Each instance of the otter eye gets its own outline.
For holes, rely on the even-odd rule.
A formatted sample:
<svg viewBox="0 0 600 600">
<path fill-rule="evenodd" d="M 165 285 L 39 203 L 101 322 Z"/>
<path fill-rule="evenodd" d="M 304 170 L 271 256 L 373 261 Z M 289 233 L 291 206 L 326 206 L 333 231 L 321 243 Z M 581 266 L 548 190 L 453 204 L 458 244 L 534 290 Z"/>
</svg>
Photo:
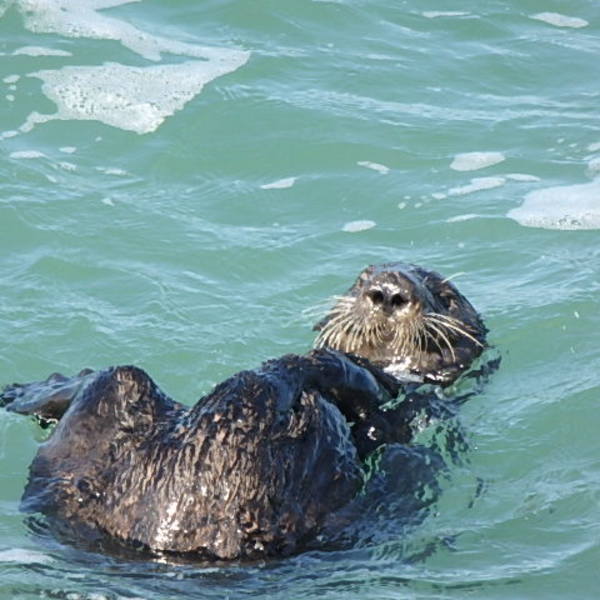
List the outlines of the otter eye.
<svg viewBox="0 0 600 600">
<path fill-rule="evenodd" d="M 401 294 L 397 293 L 393 295 L 392 296 L 390 300 L 392 306 L 396 308 L 398 308 L 406 304 L 408 300 Z"/>
<path fill-rule="evenodd" d="M 445 291 L 441 293 L 440 294 L 440 298 L 442 302 L 446 309 L 449 309 L 454 303 L 455 305 L 455 295 L 451 292 Z"/>
<path fill-rule="evenodd" d="M 384 295 L 382 291 L 378 290 L 370 290 L 367 295 L 372 302 L 376 305 L 383 304 L 384 300 Z"/>
</svg>

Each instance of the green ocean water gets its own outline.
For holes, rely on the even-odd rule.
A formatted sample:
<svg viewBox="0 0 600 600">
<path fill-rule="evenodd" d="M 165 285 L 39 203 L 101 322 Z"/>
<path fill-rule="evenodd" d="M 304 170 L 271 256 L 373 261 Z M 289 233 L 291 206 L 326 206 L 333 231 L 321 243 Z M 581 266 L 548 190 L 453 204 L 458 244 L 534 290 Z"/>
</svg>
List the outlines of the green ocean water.
<svg viewBox="0 0 600 600">
<path fill-rule="evenodd" d="M 595 0 L 440 2 L 342 0 L 242 1 L 4 0 L 0 12 L 0 385 L 115 364 L 143 366 L 172 397 L 190 403 L 229 375 L 287 352 L 304 352 L 312 345 L 314 314 L 331 296 L 344 292 L 364 265 L 398 260 L 422 264 L 450 276 L 484 316 L 503 363 L 482 391 L 462 408 L 459 418 L 469 449 L 441 480 L 443 492 L 425 519 L 398 535 L 337 552 L 314 552 L 264 564 L 207 567 L 134 562 L 78 550 L 34 534 L 17 509 L 30 462 L 43 435 L 34 423 L 0 410 L 0 598 L 123 599 L 218 598 L 439 599 L 444 598 L 595 599 L 600 588 L 600 350 L 600 88 L 600 8 Z"/>
</svg>

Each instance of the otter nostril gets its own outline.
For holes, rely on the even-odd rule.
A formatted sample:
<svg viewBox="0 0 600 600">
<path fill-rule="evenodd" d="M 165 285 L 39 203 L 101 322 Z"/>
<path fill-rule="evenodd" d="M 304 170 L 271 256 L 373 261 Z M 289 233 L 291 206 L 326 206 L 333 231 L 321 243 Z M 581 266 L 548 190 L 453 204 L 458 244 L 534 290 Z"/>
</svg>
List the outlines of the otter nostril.
<svg viewBox="0 0 600 600">
<path fill-rule="evenodd" d="M 383 304 L 385 298 L 383 292 L 380 290 L 370 290 L 367 295 L 369 298 L 373 303 L 373 304 L 378 305 Z"/>
<path fill-rule="evenodd" d="M 398 308 L 403 306 L 408 303 L 408 299 L 404 296 L 402 294 L 396 293 L 397 294 L 393 294 L 390 300 L 391 305 L 395 308 Z"/>
</svg>

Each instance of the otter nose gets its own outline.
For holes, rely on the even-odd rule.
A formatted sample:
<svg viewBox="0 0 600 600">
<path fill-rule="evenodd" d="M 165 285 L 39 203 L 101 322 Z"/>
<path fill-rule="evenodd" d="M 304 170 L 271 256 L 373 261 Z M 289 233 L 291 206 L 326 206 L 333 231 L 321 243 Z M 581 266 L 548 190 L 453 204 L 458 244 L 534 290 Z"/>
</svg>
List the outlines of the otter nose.
<svg viewBox="0 0 600 600">
<path fill-rule="evenodd" d="M 387 312 L 391 312 L 406 305 L 410 302 L 411 298 L 405 291 L 396 289 L 392 290 L 384 288 L 373 288 L 368 291 L 366 295 L 375 306 L 378 306 Z"/>
</svg>

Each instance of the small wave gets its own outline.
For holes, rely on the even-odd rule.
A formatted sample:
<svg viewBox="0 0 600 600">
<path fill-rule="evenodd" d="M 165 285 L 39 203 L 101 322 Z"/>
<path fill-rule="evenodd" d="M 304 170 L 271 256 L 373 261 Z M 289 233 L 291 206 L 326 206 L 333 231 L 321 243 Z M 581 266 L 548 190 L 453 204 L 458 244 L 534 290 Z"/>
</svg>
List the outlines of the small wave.
<svg viewBox="0 0 600 600">
<path fill-rule="evenodd" d="M 540 181 L 540 178 L 534 175 L 521 173 L 512 173 L 506 175 L 506 178 L 513 181 L 522 182 L 535 182 Z"/>
<path fill-rule="evenodd" d="M 342 230 L 346 232 L 354 233 L 370 229 L 375 227 L 376 223 L 371 220 L 359 220 L 355 221 L 349 222 L 343 226 Z"/>
<path fill-rule="evenodd" d="M 547 12 L 543 12 L 537 14 L 531 15 L 530 19 L 538 20 L 557 27 L 568 28 L 582 28 L 589 25 L 588 21 L 581 18 L 567 16 L 559 13 Z"/>
<path fill-rule="evenodd" d="M 6 563 L 8 562 L 26 564 L 44 564 L 52 562 L 54 560 L 49 556 L 38 551 L 16 548 L 11 548 L 13 549 L 0 550 L 0 563 Z"/>
<path fill-rule="evenodd" d="M 51 56 L 68 57 L 72 56 L 72 53 L 67 51 L 56 49 L 38 46 L 26 46 L 17 49 L 12 53 L 15 55 L 23 55 L 35 57 L 44 56 Z"/>
<path fill-rule="evenodd" d="M 426 11 L 422 13 L 424 17 L 432 19 L 436 18 L 445 17 L 456 17 L 469 16 L 470 14 L 469 12 L 459 11 Z"/>
<path fill-rule="evenodd" d="M 471 152 L 456 155 L 450 166 L 451 169 L 458 171 L 471 171 L 486 168 L 502 162 L 505 160 L 505 156 L 499 152 Z"/>
<path fill-rule="evenodd" d="M 10 153 L 9 157 L 15 159 L 29 159 L 46 158 L 45 154 L 39 151 L 33 150 L 24 150 L 20 151 L 15 151 Z"/>
<path fill-rule="evenodd" d="M 284 189 L 292 187 L 295 183 L 297 178 L 295 177 L 290 177 L 282 179 L 266 184 L 260 185 L 261 189 L 269 190 L 270 189 Z"/>
<path fill-rule="evenodd" d="M 468 213 L 470 214 L 465 214 L 459 215 L 446 219 L 446 222 L 449 223 L 461 222 L 475 219 L 480 218 L 480 215 L 472 213 Z"/>
<path fill-rule="evenodd" d="M 381 164 L 368 161 L 358 161 L 356 165 L 376 171 L 383 175 L 388 174 L 390 170 L 390 168 L 386 166 Z"/>
<path fill-rule="evenodd" d="M 503 177 L 483 177 L 481 178 L 473 178 L 468 185 L 452 188 L 448 190 L 448 196 L 461 196 L 484 190 L 487 190 L 502 186 L 506 183 L 506 179 Z"/>
</svg>

